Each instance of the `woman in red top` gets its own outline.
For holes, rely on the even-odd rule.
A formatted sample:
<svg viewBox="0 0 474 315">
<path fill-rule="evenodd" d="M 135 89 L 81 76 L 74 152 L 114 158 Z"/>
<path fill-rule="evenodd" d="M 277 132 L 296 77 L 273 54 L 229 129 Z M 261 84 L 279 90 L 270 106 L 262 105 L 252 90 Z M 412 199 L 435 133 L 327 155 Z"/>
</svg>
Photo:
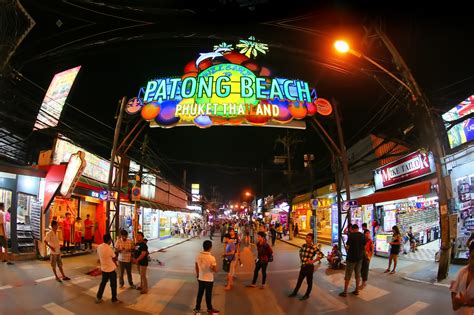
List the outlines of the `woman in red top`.
<svg viewBox="0 0 474 315">
<path fill-rule="evenodd" d="M 90 215 L 88 214 L 87 213 L 86 218 L 84 221 L 84 227 L 85 233 L 84 237 L 85 243 L 85 249 L 87 250 L 88 246 L 91 251 L 92 249 L 92 243 L 93 235 L 92 231 L 93 227 L 93 222 L 94 221 L 90 220 Z"/>
<path fill-rule="evenodd" d="M 64 247 L 66 251 L 70 251 L 71 231 L 71 226 L 73 223 L 71 219 L 71 215 L 70 213 L 66 213 L 66 216 L 64 220 L 63 221 L 63 247 Z"/>
<path fill-rule="evenodd" d="M 374 253 L 374 244 L 369 230 L 365 230 L 364 234 L 365 236 L 365 244 L 364 257 L 362 263 L 361 271 L 362 283 L 360 287 L 359 286 L 359 290 L 362 290 L 366 285 L 368 278 L 369 269 L 370 261 Z"/>
</svg>

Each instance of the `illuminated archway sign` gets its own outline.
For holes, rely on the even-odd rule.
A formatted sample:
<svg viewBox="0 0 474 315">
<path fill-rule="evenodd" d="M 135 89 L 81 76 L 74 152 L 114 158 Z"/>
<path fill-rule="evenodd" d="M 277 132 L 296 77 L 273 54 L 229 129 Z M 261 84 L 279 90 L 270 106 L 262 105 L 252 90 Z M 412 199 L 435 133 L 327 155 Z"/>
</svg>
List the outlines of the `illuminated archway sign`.
<svg viewBox="0 0 474 315">
<path fill-rule="evenodd" d="M 167 128 L 179 125 L 195 125 L 201 128 L 205 128 L 215 125 L 250 125 L 283 126 L 291 128 L 305 128 L 304 121 L 297 121 L 313 115 L 318 112 L 322 115 L 330 115 L 332 111 L 327 108 L 331 103 L 317 97 L 315 89 L 311 88 L 307 82 L 280 78 L 272 78 L 270 70 L 260 65 L 248 57 L 248 49 L 253 48 L 251 56 L 256 56 L 258 51 L 264 53 L 269 49 L 265 44 L 257 43 L 254 38 L 250 36 L 249 41 L 243 41 L 238 45 L 246 55 L 233 51 L 232 45 L 224 43 L 214 47 L 214 51 L 207 53 L 201 53 L 197 59 L 190 62 L 185 66 L 184 73 L 181 77 L 172 77 L 150 80 L 145 87 L 141 88 L 136 98 L 131 99 L 127 105 L 127 113 L 134 114 L 141 112 L 141 117 L 150 122 L 151 127 L 162 127 Z M 324 110 L 317 111 L 321 104 L 325 104 Z"/>
</svg>

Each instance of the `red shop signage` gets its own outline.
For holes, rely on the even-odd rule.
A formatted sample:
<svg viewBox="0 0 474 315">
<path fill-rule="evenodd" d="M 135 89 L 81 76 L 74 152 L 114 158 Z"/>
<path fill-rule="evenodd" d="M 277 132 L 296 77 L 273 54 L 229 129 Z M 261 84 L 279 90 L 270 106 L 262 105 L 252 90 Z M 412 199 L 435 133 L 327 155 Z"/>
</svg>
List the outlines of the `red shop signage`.
<svg viewBox="0 0 474 315">
<path fill-rule="evenodd" d="M 433 153 L 422 150 L 419 150 L 396 161 L 374 170 L 374 177 L 375 189 L 378 190 L 404 182 L 412 180 L 431 174 L 435 172 L 435 167 Z"/>
</svg>

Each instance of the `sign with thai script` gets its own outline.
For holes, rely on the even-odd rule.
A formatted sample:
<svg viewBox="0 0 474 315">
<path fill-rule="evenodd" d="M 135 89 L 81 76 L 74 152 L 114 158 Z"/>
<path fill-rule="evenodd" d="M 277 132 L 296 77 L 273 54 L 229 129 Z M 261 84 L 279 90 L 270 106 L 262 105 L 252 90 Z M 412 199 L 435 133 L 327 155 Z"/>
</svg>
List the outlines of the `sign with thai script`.
<svg viewBox="0 0 474 315">
<path fill-rule="evenodd" d="M 270 70 L 251 59 L 257 56 L 257 52 L 266 53 L 268 49 L 266 45 L 257 41 L 253 36 L 249 40 L 241 41 L 235 48 L 241 48 L 240 52 L 235 52 L 231 44 L 224 43 L 214 46 L 213 51 L 201 54 L 185 66 L 183 75 L 175 77 L 163 77 L 150 80 L 139 91 L 138 95 L 127 103 L 126 113 L 135 114 L 141 111 L 141 116 L 153 126 L 169 128 L 177 125 L 193 125 L 204 128 L 216 125 L 257 125 L 278 126 L 290 124 L 295 119 L 300 120 L 313 115 L 321 109 L 321 115 L 328 115 L 333 111 L 329 102 L 317 97 L 316 91 L 306 81 L 272 77 Z"/>
<path fill-rule="evenodd" d="M 401 183 L 412 180 L 434 173 L 435 169 L 434 158 L 432 153 L 423 150 L 419 150 L 400 159 L 375 170 L 374 175 L 375 189 L 377 190 L 392 186 Z"/>
</svg>

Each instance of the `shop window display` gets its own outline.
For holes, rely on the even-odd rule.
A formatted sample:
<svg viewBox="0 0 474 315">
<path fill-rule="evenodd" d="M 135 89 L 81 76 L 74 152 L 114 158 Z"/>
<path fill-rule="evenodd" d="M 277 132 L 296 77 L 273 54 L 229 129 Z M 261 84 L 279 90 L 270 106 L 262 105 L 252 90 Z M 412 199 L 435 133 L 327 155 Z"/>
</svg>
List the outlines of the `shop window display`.
<svg viewBox="0 0 474 315">
<path fill-rule="evenodd" d="M 12 192 L 9 190 L 4 189 L 0 189 L 0 202 L 4 203 L 5 216 L 6 222 L 6 233 L 10 244 L 11 234 L 11 212 L 12 196 Z"/>
<path fill-rule="evenodd" d="M 456 243 L 456 258 L 467 258 L 468 254 L 468 250 L 467 243 L 471 234 L 474 233 L 474 175 L 470 175 L 456 180 L 457 187 L 457 191 L 455 208 L 458 214 L 458 233 Z"/>
</svg>

